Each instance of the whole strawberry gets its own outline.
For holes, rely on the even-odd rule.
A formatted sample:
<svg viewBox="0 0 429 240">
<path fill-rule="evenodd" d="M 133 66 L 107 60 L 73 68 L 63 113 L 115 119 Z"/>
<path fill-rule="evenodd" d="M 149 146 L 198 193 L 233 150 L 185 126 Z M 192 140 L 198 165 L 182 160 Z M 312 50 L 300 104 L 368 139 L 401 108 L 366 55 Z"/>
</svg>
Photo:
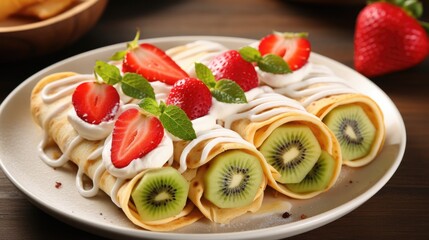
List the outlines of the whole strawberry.
<svg viewBox="0 0 429 240">
<path fill-rule="evenodd" d="M 367 5 L 358 15 L 355 32 L 354 45 L 354 62 L 356 70 L 367 76 L 375 76 L 402 70 L 413 66 L 424 60 L 429 53 L 429 39 L 425 30 L 413 16 L 418 17 L 421 13 L 421 5 L 416 1 L 412 4 L 405 4 L 405 1 L 396 1 L 397 3 L 408 5 L 406 6 L 399 6 L 389 2 L 377 2 Z"/>
<path fill-rule="evenodd" d="M 217 56 L 210 62 L 208 66 L 211 70 L 215 76 L 216 80 L 225 79 L 229 79 L 236 82 L 245 92 L 258 86 L 258 77 L 253 65 L 249 62 L 245 61 L 241 56 L 239 52 L 235 50 L 231 50 Z"/>
<path fill-rule="evenodd" d="M 169 105 L 174 105 L 181 108 L 191 120 L 204 116 L 208 114 L 212 105 L 212 97 L 216 99 L 217 101 L 227 103 L 247 103 L 246 97 L 244 91 L 237 83 L 232 80 L 226 79 L 220 79 L 217 81 L 210 69 L 202 63 L 195 63 L 195 67 L 197 78 L 185 78 L 175 82 L 167 98 L 166 103 Z"/>
<path fill-rule="evenodd" d="M 175 82 L 168 96 L 166 103 L 171 105 L 175 105 L 181 108 L 187 115 L 191 120 L 204 116 L 208 113 L 212 104 L 212 96 L 210 91 L 206 85 L 201 81 L 195 78 L 185 78 Z"/>
</svg>

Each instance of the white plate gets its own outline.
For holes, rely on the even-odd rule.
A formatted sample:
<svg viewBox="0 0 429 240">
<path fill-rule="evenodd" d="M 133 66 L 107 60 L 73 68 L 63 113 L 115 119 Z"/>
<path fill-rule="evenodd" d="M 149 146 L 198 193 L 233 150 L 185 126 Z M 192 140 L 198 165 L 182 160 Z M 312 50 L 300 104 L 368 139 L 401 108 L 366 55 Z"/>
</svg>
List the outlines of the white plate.
<svg viewBox="0 0 429 240">
<path fill-rule="evenodd" d="M 131 224 L 122 212 L 113 204 L 108 196 L 101 192 L 94 198 L 83 198 L 77 191 L 75 187 L 76 168 L 71 165 L 67 167 L 52 169 L 39 160 L 36 148 L 42 136 L 41 130 L 33 122 L 29 109 L 31 90 L 38 80 L 49 74 L 62 71 L 73 71 L 83 73 L 91 73 L 96 60 L 106 60 L 116 51 L 124 49 L 125 42 L 87 52 L 70 58 L 53 65 L 35 74 L 20 85 L 5 99 L 0 108 L 0 163 L 3 170 L 10 180 L 36 205 L 56 217 L 70 224 L 103 236 L 114 237 L 124 236 L 138 238 L 183 239 L 273 239 L 291 236 L 308 231 L 326 224 L 343 216 L 359 206 L 371 197 L 384 186 L 394 173 L 402 160 L 406 143 L 406 134 L 404 124 L 400 113 L 388 96 L 373 83 L 353 70 L 335 61 L 313 53 L 310 61 L 325 64 L 349 82 L 352 86 L 368 95 L 377 101 L 386 117 L 387 136 L 384 148 L 375 161 L 366 167 L 355 169 L 344 167 L 337 183 L 330 191 L 310 200 L 289 200 L 285 198 L 274 198 L 269 191 L 265 200 L 262 212 L 258 214 L 248 214 L 232 221 L 229 225 L 212 224 L 205 219 L 174 232 L 164 233 L 144 231 Z M 250 43 L 255 40 L 223 37 L 194 37 L 173 37 L 150 39 L 144 40 L 165 49 L 200 39 L 213 40 L 235 49 Z M 293 215 L 289 218 L 285 219 L 280 216 L 287 210 Z M 55 181 L 63 183 L 60 189 L 55 188 Z M 301 220 L 303 214 L 308 217 Z"/>
</svg>

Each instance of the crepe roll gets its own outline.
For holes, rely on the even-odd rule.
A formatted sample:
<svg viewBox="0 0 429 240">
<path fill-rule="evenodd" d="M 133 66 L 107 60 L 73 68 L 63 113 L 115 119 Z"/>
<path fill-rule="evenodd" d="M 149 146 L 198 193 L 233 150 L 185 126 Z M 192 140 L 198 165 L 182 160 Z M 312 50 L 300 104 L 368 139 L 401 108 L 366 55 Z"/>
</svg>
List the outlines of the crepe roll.
<svg viewBox="0 0 429 240">
<path fill-rule="evenodd" d="M 266 92 L 248 100 L 247 104 L 235 114 L 230 115 L 224 119 L 225 126 L 240 134 L 244 139 L 256 147 L 261 152 L 269 166 L 268 185 L 284 195 L 298 199 L 308 199 L 329 190 L 337 180 L 341 169 L 341 153 L 339 144 L 332 132 L 321 120 L 309 113 L 296 101 L 273 92 Z"/>
<path fill-rule="evenodd" d="M 249 212 L 255 212 L 260 209 L 263 199 L 266 186 L 266 175 L 269 170 L 262 155 L 255 148 L 255 147 L 244 140 L 236 133 L 231 130 L 223 128 L 218 125 L 215 128 L 197 132 L 197 138 L 191 141 L 186 142 L 182 141 L 175 142 L 175 150 L 174 159 L 180 166 L 179 171 L 183 172 L 183 175 L 189 179 L 190 183 L 189 197 L 206 218 L 216 223 L 227 223 L 237 217 Z"/>
<path fill-rule="evenodd" d="M 340 143 L 342 154 L 342 160 L 345 165 L 352 167 L 360 167 L 368 164 L 375 159 L 377 155 L 382 149 L 385 139 L 385 134 L 384 117 L 382 111 L 378 105 L 373 99 L 349 86 L 346 80 L 338 77 L 327 66 L 311 63 L 307 63 L 303 68 L 294 73 L 275 76 L 271 74 L 260 72 L 260 80 L 270 85 L 271 84 L 283 82 L 282 86 L 276 85 L 274 91 L 299 101 L 306 109 L 309 112 L 320 118 L 333 132 Z"/>
<path fill-rule="evenodd" d="M 203 216 L 188 197 L 189 182 L 175 169 L 168 165 L 172 164 L 173 151 L 173 143 L 171 138 L 165 135 L 158 146 L 143 157 L 134 159 L 130 164 L 122 168 L 112 167 L 112 162 L 108 157 L 111 153 L 110 149 L 112 137 L 112 130 L 116 117 L 110 121 L 103 122 L 104 126 L 87 126 L 91 131 L 90 136 L 81 135 L 86 127 L 78 128 L 70 122 L 77 121 L 73 116 L 72 95 L 77 86 L 85 82 L 94 81 L 94 75 L 83 75 L 70 72 L 63 72 L 50 75 L 42 79 L 33 89 L 31 99 L 31 110 L 33 118 L 38 125 L 42 128 L 43 134 L 42 140 L 38 148 L 40 158 L 48 165 L 54 168 L 62 167 L 70 161 L 77 165 L 76 186 L 80 194 L 85 197 L 91 197 L 96 195 L 100 189 L 110 196 L 112 202 L 122 209 L 131 222 L 144 229 L 156 231 L 171 231 L 198 221 Z M 117 115 L 136 106 L 130 104 L 125 104 L 121 101 Z M 84 182 L 85 177 L 90 178 L 92 187 L 86 188 Z M 149 190 L 151 202 L 147 203 L 141 200 L 146 195 Z M 163 211 L 170 202 L 175 203 L 169 211 Z M 162 183 L 159 188 L 154 183 Z M 144 165 L 151 163 L 151 167 Z M 145 208 L 150 204 L 151 208 Z"/>
</svg>

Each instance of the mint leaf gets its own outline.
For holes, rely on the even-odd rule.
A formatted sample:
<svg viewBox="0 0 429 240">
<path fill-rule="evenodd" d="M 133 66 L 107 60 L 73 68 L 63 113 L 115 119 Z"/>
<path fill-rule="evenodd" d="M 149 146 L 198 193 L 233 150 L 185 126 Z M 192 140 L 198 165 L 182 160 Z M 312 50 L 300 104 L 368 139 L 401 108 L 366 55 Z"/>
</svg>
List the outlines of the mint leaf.
<svg viewBox="0 0 429 240">
<path fill-rule="evenodd" d="M 192 123 L 184 111 L 180 108 L 174 105 L 167 105 L 164 110 L 161 114 L 159 118 L 161 122 L 165 129 L 173 135 L 183 140 L 191 140 L 196 138 L 196 134 L 193 128 Z"/>
<path fill-rule="evenodd" d="M 208 67 L 201 63 L 195 63 L 195 69 L 198 80 L 199 78 L 209 89 L 215 87 L 216 83 L 215 77 L 214 76 L 210 69 Z"/>
<path fill-rule="evenodd" d="M 218 81 L 217 81 L 216 85 L 214 89 L 211 89 L 212 96 L 217 100 L 221 102 L 230 103 L 247 103 L 247 100 L 244 92 L 240 86 L 235 82 L 231 80 L 226 79 L 222 79 Z"/>
<path fill-rule="evenodd" d="M 161 113 L 165 111 L 165 108 L 168 106 L 162 101 L 160 101 L 159 108 Z"/>
<path fill-rule="evenodd" d="M 248 62 L 259 62 L 262 58 L 261 54 L 258 50 L 254 48 L 249 46 L 244 46 L 246 47 L 242 47 L 239 51 L 240 54 L 243 59 Z"/>
<path fill-rule="evenodd" d="M 123 91 L 126 95 L 137 99 L 150 98 L 155 99 L 155 95 L 154 91 L 152 87 L 147 80 L 140 75 L 135 73 L 126 73 L 123 78 L 122 81 L 121 86 Z"/>
<path fill-rule="evenodd" d="M 96 61 L 96 64 L 94 68 L 94 73 L 95 71 L 96 75 L 97 80 L 99 78 L 97 76 L 101 77 L 104 82 L 110 85 L 113 85 L 121 81 L 122 77 L 120 73 L 120 70 L 115 66 L 114 66 L 102 61 Z"/>
<path fill-rule="evenodd" d="M 158 104 L 155 99 L 151 98 L 143 98 L 139 104 L 139 107 L 143 109 L 145 111 L 155 116 L 159 116 L 161 113 L 160 109 L 158 105 Z"/>
<path fill-rule="evenodd" d="M 283 74 L 292 72 L 289 66 L 284 60 L 283 58 L 277 55 L 273 54 L 268 54 L 263 57 L 261 61 L 258 62 L 258 67 L 263 71 L 275 74 Z"/>
</svg>

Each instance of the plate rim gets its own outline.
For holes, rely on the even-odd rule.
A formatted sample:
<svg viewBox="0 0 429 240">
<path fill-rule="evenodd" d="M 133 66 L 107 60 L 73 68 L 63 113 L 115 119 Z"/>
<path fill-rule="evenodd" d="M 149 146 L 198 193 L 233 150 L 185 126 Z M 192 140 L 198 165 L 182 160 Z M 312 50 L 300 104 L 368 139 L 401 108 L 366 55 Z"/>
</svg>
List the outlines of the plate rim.
<svg viewBox="0 0 429 240">
<path fill-rule="evenodd" d="M 398 154 L 394 162 L 377 182 L 364 192 L 355 198 L 329 210 L 308 218 L 299 221 L 291 222 L 276 226 L 265 228 L 235 232 L 221 233 L 191 233 L 169 232 L 155 232 L 138 229 L 127 229 L 123 227 L 115 226 L 107 226 L 102 223 L 95 223 L 84 218 L 73 215 L 50 206 L 36 197 L 30 190 L 26 189 L 13 177 L 5 166 L 2 159 L 0 157 L 0 167 L 8 179 L 36 206 L 57 219 L 68 224 L 71 222 L 78 223 L 78 228 L 98 235 L 102 234 L 98 230 L 104 231 L 103 237 L 107 233 L 123 236 L 142 238 L 177 239 L 199 239 L 203 237 L 207 239 L 229 238 L 240 239 L 254 239 L 262 237 L 269 237 L 274 238 L 288 236 L 292 236 L 306 232 L 325 225 L 342 217 L 355 209 L 364 203 L 377 193 L 391 178 L 398 168 L 404 156 L 407 141 L 405 124 L 399 110 L 388 95 L 372 81 L 351 68 L 342 63 L 328 57 L 312 52 L 311 54 L 320 59 L 336 65 L 343 70 L 352 74 L 357 74 L 360 78 L 364 78 L 372 87 L 384 94 L 384 98 L 394 107 L 395 114 L 394 118 L 398 120 L 401 139 Z M 3 115 L 7 105 L 9 105 L 17 94 L 29 85 L 36 84 L 36 80 L 51 70 L 74 60 L 87 57 L 93 54 L 112 51 L 120 46 L 123 47 L 126 42 L 122 42 L 83 52 L 67 58 L 46 67 L 32 75 L 18 85 L 3 101 L 0 106 L 0 116 Z M 250 43 L 258 40 L 247 38 L 223 36 L 197 35 L 193 36 L 174 36 L 140 39 L 139 42 L 155 42 L 192 41 L 204 39 L 208 40 L 236 42 L 242 44 Z"/>
</svg>

